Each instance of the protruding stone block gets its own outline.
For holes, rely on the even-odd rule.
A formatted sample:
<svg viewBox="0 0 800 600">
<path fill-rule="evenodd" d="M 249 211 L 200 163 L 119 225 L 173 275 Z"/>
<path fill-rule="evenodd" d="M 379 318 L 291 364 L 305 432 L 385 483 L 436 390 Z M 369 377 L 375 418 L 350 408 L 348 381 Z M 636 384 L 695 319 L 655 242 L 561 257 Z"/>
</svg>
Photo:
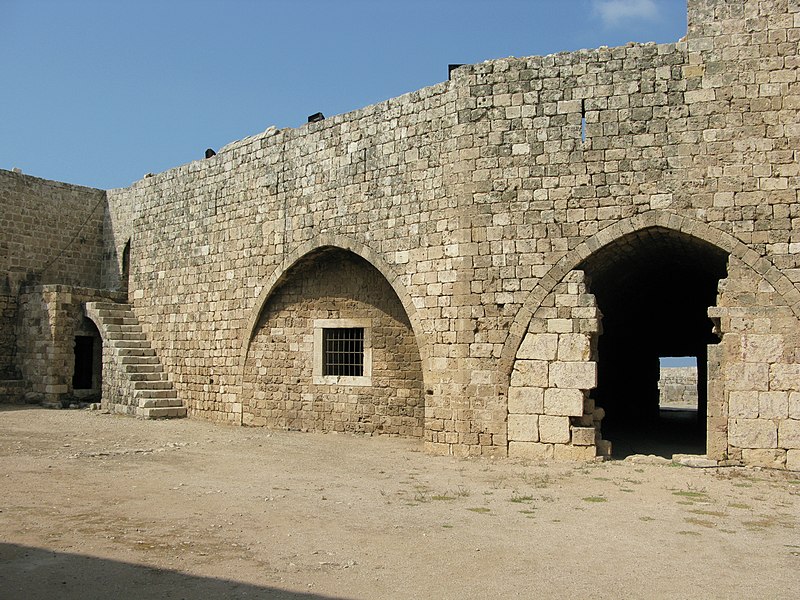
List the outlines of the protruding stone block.
<svg viewBox="0 0 800 600">
<path fill-rule="evenodd" d="M 596 442 L 596 429 L 593 427 L 573 427 L 571 428 L 572 436 L 572 444 L 578 446 L 594 446 Z"/>
</svg>

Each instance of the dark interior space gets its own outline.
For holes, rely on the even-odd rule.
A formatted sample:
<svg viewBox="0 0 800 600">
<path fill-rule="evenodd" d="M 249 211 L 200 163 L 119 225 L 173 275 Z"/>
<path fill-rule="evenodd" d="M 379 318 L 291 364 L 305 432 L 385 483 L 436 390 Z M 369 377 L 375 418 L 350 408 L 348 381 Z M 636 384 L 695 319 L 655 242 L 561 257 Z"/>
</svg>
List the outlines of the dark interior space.
<svg viewBox="0 0 800 600">
<path fill-rule="evenodd" d="M 93 385 L 93 369 L 94 347 L 95 339 L 91 336 L 82 336 L 75 336 L 75 361 L 72 384 L 73 390 L 83 390 L 92 389 Z"/>
<path fill-rule="evenodd" d="M 726 276 L 727 254 L 713 245 L 677 231 L 654 227 L 630 234 L 602 248 L 580 266 L 589 276 L 591 292 L 595 294 L 602 315 L 602 332 L 598 345 L 598 386 L 592 393 L 597 405 L 605 409 L 606 415 L 602 423 L 602 437 L 612 442 L 613 457 L 622 457 L 634 454 L 655 454 L 669 457 L 676 453 L 701 454 L 705 452 L 707 359 L 706 345 L 718 342 L 707 314 L 708 307 L 715 304 L 718 281 Z M 659 358 L 665 356 L 696 356 L 698 369 L 698 411 L 659 411 Z"/>
<path fill-rule="evenodd" d="M 102 340 L 98 330 L 91 320 L 84 318 L 82 325 L 78 330 L 79 334 L 74 337 L 74 367 L 72 381 L 73 394 L 85 401 L 99 394 L 102 383 Z"/>
</svg>

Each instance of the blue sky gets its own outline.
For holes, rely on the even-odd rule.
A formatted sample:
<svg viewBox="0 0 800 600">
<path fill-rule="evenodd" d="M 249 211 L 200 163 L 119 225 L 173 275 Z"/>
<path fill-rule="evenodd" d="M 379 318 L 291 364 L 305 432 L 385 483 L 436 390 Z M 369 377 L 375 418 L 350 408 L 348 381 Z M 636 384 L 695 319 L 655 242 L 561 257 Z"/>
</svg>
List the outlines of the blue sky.
<svg viewBox="0 0 800 600">
<path fill-rule="evenodd" d="M 202 157 L 206 147 L 216 148 L 274 125 L 280 128 L 303 126 L 308 115 L 321 111 L 327 116 L 346 112 L 446 80 L 448 63 L 472 63 L 509 56 L 528 56 L 637 41 L 675 42 L 687 32 L 685 0 L 317 0 L 0 0 L 0 55 L 3 63 L 0 99 L 0 169 L 20 168 L 26 174 L 100 188 L 126 187 L 148 172 L 159 172 Z"/>
</svg>

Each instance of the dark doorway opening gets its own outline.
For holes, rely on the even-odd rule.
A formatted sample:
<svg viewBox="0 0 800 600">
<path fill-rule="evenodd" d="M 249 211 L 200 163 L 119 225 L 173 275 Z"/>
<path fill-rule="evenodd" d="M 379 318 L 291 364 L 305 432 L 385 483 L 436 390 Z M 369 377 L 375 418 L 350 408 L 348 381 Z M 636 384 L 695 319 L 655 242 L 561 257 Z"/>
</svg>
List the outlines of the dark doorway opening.
<svg viewBox="0 0 800 600">
<path fill-rule="evenodd" d="M 630 234 L 602 248 L 580 265 L 588 276 L 602 314 L 602 332 L 598 345 L 598 387 L 591 392 L 597 404 L 607 413 L 602 423 L 602 437 L 612 442 L 612 457 L 623 457 L 633 454 L 652 454 L 669 457 L 675 454 L 704 454 L 706 449 L 707 403 L 707 345 L 717 343 L 707 311 L 716 301 L 718 281 L 726 275 L 727 254 L 713 245 L 683 233 L 659 227 L 654 227 Z M 659 388 L 661 357 L 694 357 L 697 363 L 697 410 L 681 412 L 661 410 Z"/>
<path fill-rule="evenodd" d="M 73 390 L 87 390 L 93 388 L 93 376 L 94 350 L 95 338 L 91 336 L 82 336 L 75 336 L 75 341 L 74 350 L 75 360 L 72 384 Z"/>
</svg>

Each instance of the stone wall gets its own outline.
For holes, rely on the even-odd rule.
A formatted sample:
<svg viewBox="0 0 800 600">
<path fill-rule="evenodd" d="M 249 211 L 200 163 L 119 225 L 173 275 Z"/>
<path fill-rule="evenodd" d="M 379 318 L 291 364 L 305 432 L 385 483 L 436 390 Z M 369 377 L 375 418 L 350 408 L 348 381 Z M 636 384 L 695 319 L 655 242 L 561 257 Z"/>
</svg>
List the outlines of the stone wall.
<svg viewBox="0 0 800 600">
<path fill-rule="evenodd" d="M 103 215 L 105 208 L 105 191 L 45 180 L 0 169 L 0 312 L 0 379 L 18 377 L 20 368 L 16 362 L 19 300 L 20 289 L 27 285 L 56 283 L 76 286 L 99 287 L 103 253 Z M 29 331 L 23 330 L 22 345 L 28 344 Z"/>
<path fill-rule="evenodd" d="M 146 178 L 127 189 L 108 192 L 116 255 L 131 237 L 131 297 L 137 314 L 193 415 L 236 422 L 252 398 L 242 378 L 242 357 L 274 283 L 298 259 L 328 245 L 353 251 L 374 265 L 397 294 L 418 344 L 425 390 L 426 449 L 443 453 L 506 454 L 508 448 L 509 388 L 516 357 L 536 310 L 567 274 L 598 249 L 635 231 L 657 226 L 701 239 L 743 262 L 745 271 L 729 273 L 730 286 L 749 269 L 763 275 L 792 313 L 797 314 L 800 246 L 797 197 L 798 97 L 797 69 L 798 9 L 796 0 L 749 0 L 745 3 L 691 0 L 689 36 L 673 44 L 637 44 L 537 57 L 501 59 L 455 69 L 452 81 L 293 130 L 271 130 L 222 148 L 216 156 Z M 305 383 L 292 392 L 315 394 Z M 293 358 L 274 368 L 293 368 Z M 288 427 L 288 413 L 275 422 Z"/>
<path fill-rule="evenodd" d="M 86 288 L 56 285 L 28 286 L 20 294 L 17 324 L 17 365 L 26 384 L 25 400 L 30 403 L 39 403 L 49 406 L 60 407 L 76 398 L 73 382 L 75 362 L 75 337 L 79 335 L 95 337 L 101 343 L 96 327 L 85 317 L 84 304 L 88 301 L 104 300 L 119 301 L 124 299 L 117 293 Z M 96 389 L 99 402 L 100 387 Z"/>
<path fill-rule="evenodd" d="M 800 199 L 798 195 L 800 6 L 797 0 L 689 0 L 689 35 L 674 44 L 639 44 L 534 57 L 500 59 L 457 68 L 448 82 L 296 129 L 269 130 L 224 147 L 213 157 L 145 178 L 126 189 L 110 190 L 101 215 L 103 193 L 0 172 L 0 194 L 15 205 L 1 225 L 8 233 L 27 218 L 36 241 L 10 236 L 1 248 L 0 273 L 46 276 L 56 270 L 66 283 L 124 289 L 123 254 L 130 243 L 129 299 L 163 366 L 193 416 L 252 425 L 422 435 L 427 450 L 438 453 L 586 458 L 608 452 L 592 397 L 595 370 L 604 360 L 597 341 L 604 327 L 588 276 L 602 275 L 603 291 L 637 284 L 603 262 L 618 261 L 638 269 L 664 252 L 675 252 L 671 274 L 700 257 L 716 265 L 692 275 L 711 290 L 723 275 L 717 297 L 706 299 L 722 342 L 708 347 L 708 454 L 716 459 L 798 467 L 796 392 L 800 267 Z M 314 382 L 314 321 L 335 317 L 372 322 L 374 372 L 370 388 Z M 665 320 L 640 313 L 642 335 L 657 336 Z M 34 330 L 46 337 L 43 320 L 21 329 L 20 349 Z M 677 276 L 675 301 L 698 291 Z M 27 201 L 48 216 L 26 215 Z M 693 334 L 695 345 L 708 343 L 706 331 Z"/>
</svg>

